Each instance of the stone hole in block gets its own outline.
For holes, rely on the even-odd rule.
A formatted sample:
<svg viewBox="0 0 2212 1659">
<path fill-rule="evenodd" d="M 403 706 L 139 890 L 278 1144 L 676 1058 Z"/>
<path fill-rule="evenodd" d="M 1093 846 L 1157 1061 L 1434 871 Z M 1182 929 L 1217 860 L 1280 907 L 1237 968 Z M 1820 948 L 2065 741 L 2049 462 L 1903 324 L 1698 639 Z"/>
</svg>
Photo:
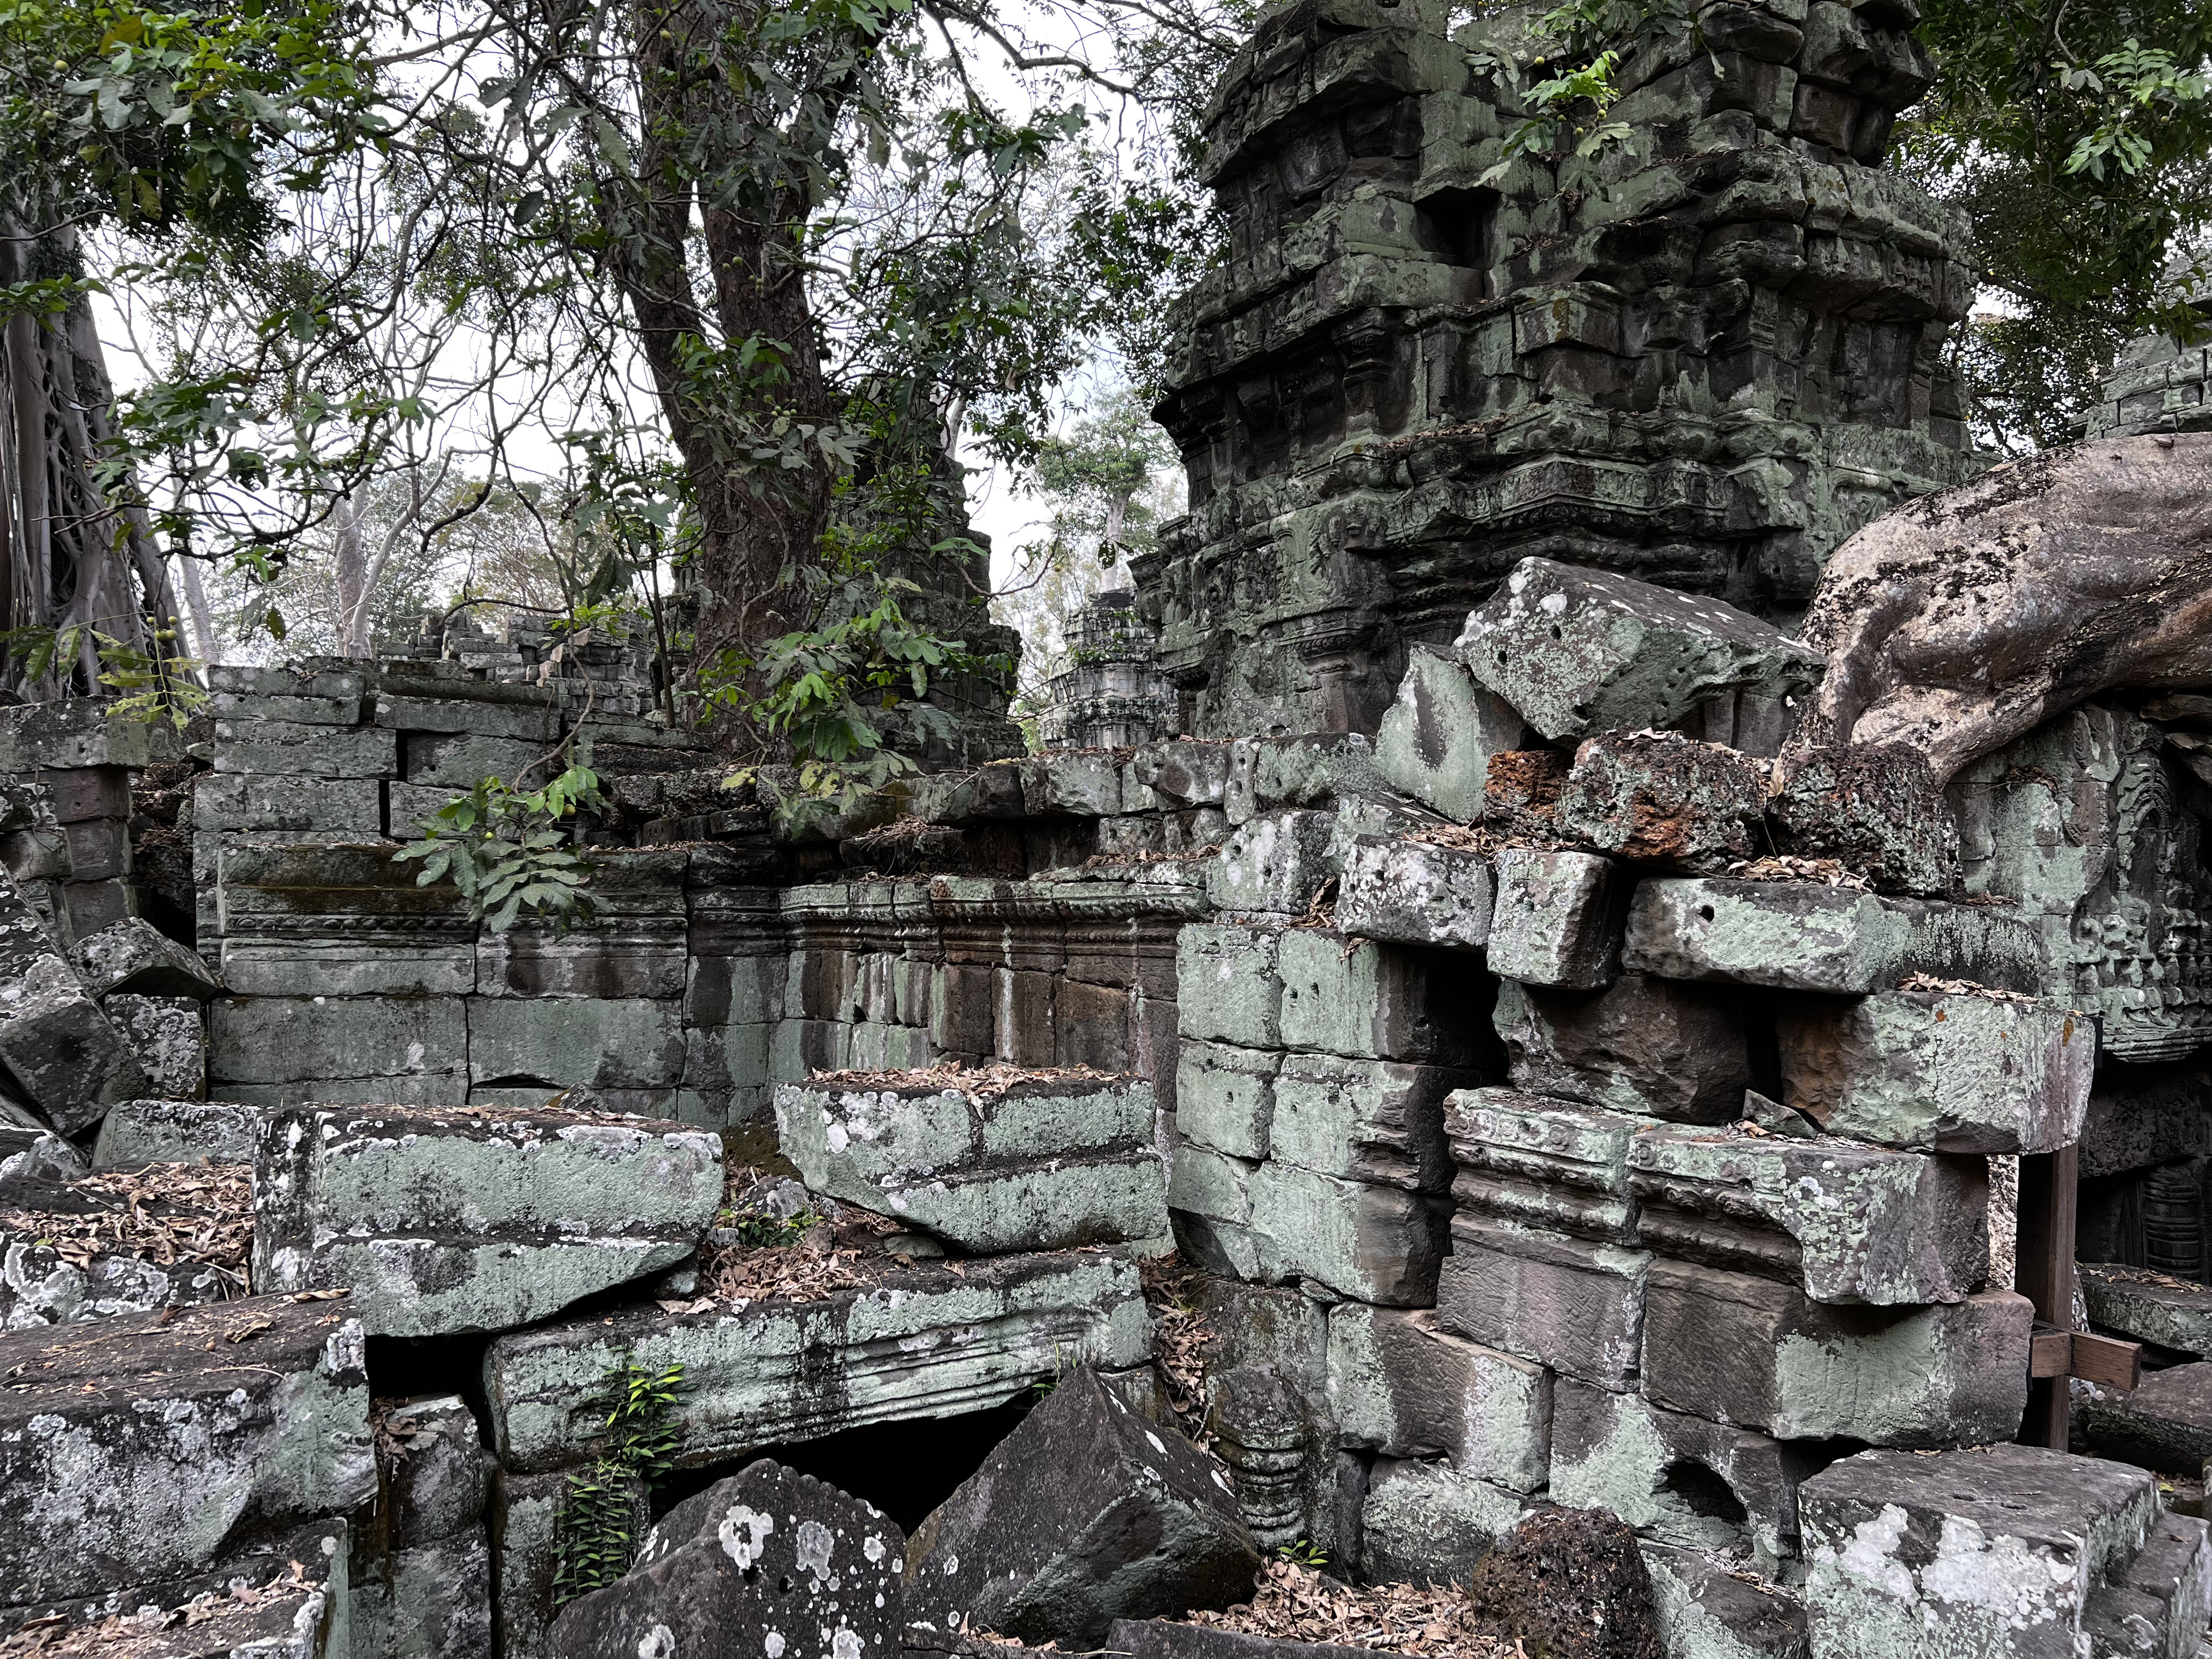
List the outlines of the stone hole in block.
<svg viewBox="0 0 2212 1659">
<path fill-rule="evenodd" d="M 1005 1406 L 950 1418 L 913 1419 L 863 1425 L 813 1440 L 756 1448 L 734 1459 L 675 1472 L 653 1485 L 650 1510 L 656 1520 L 683 1500 L 765 1457 L 828 1483 L 877 1507 L 909 1534 L 980 1467 L 990 1452 L 1019 1424 L 1033 1402 L 1027 1398 Z"/>
<path fill-rule="evenodd" d="M 484 1358 L 493 1333 L 462 1333 L 426 1337 L 368 1336 L 365 1344 L 366 1367 L 372 1396 L 377 1399 L 404 1399 L 454 1394 L 464 1399 L 480 1425 L 490 1419 L 484 1380 Z"/>
<path fill-rule="evenodd" d="M 1662 1473 L 1665 1487 L 1681 1498 L 1691 1510 L 1699 1516 L 1718 1519 L 1739 1528 L 1746 1526 L 1749 1518 L 1745 1504 L 1725 1480 L 1713 1469 L 1693 1460 L 1683 1459 L 1669 1463 Z"/>
</svg>

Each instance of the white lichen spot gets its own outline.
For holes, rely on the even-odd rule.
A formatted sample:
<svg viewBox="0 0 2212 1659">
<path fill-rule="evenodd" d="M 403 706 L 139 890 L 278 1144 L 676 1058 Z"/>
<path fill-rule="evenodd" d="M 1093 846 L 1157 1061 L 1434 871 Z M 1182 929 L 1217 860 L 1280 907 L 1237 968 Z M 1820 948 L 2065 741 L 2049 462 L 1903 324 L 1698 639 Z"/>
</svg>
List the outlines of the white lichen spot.
<svg viewBox="0 0 2212 1659">
<path fill-rule="evenodd" d="M 672 1629 L 665 1624 L 655 1623 L 638 1643 L 636 1649 L 638 1659 L 677 1659 L 677 1644 Z"/>
<path fill-rule="evenodd" d="M 740 1504 L 731 1506 L 717 1529 L 722 1549 L 741 1570 L 750 1568 L 762 1558 L 768 1537 L 775 1531 L 774 1517 Z"/>
<path fill-rule="evenodd" d="M 835 1536 L 829 1528 L 818 1521 L 808 1520 L 800 1524 L 797 1535 L 798 1565 L 819 1581 L 828 1577 Z"/>
<path fill-rule="evenodd" d="M 771 1629 L 766 1632 L 763 1642 L 764 1652 L 768 1659 L 782 1659 L 786 1648 L 785 1639 L 780 1632 Z"/>
<path fill-rule="evenodd" d="M 1155 1451 L 1164 1455 L 1167 1449 L 1164 1442 L 1156 1433 L 1147 1430 L 1145 1437 Z"/>
<path fill-rule="evenodd" d="M 882 1563 L 886 1553 L 886 1547 L 881 1536 L 877 1534 L 868 1534 L 864 1540 L 862 1549 L 865 1559 L 872 1565 Z"/>
<path fill-rule="evenodd" d="M 1908 1522 L 1905 1510 L 1895 1504 L 1885 1504 L 1878 1515 L 1858 1523 L 1850 1539 L 1835 1558 L 1839 1571 L 1907 1604 L 1918 1599 L 1911 1571 L 1897 1556 Z"/>
<path fill-rule="evenodd" d="M 949 1553 L 945 1559 L 941 1570 L 944 1575 L 949 1577 L 957 1574 L 959 1569 L 959 1559 L 956 1553 Z"/>
<path fill-rule="evenodd" d="M 1547 615 L 1555 617 L 1564 615 L 1568 603 L 1565 594 L 1554 592 L 1546 594 L 1539 602 L 1538 608 Z"/>
<path fill-rule="evenodd" d="M 857 1633 L 848 1628 L 841 1628 L 836 1633 L 830 1644 L 831 1659 L 862 1659 L 864 1646 Z"/>
</svg>

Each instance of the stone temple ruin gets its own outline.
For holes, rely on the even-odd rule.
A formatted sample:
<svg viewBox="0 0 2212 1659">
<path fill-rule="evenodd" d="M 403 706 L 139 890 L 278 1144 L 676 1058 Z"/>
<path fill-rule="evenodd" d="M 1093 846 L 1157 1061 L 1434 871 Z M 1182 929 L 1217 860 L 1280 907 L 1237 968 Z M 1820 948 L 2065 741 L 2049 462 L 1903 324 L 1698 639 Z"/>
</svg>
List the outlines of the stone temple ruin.
<svg viewBox="0 0 2212 1659">
<path fill-rule="evenodd" d="M 1484 185 L 1512 113 L 1486 56 L 1423 0 L 1300 0 L 1269 14 L 1221 90 L 1208 168 L 1232 216 L 1237 258 L 1194 299 L 1164 415 L 1190 466 L 1193 512 L 1093 617 L 1044 753 L 941 771 L 856 805 L 804 799 L 777 768 L 742 786 L 656 703 L 641 646 L 450 628 L 368 659 L 211 670 L 210 716 L 180 734 L 85 701 L 0 708 L 0 1655 L 388 1659 L 1011 1656 L 1023 1644 L 1170 1659 L 1330 1659 L 1319 1648 L 1715 1659 L 2197 1659 L 2212 1610 L 2203 1478 L 2212 1451 L 2212 465 L 2200 351 L 2132 348 L 2081 446 L 1992 472 L 1968 447 L 1940 349 L 1967 303 L 1957 227 L 1881 161 L 1889 122 L 1927 77 L 1907 1 L 1725 0 L 1700 14 L 1705 46 L 1634 58 L 1611 191 L 1563 198 L 1534 158 Z M 586 825 L 597 923 L 494 932 L 394 854 L 415 823 L 484 775 L 515 775 L 582 724 L 612 804 Z"/>
</svg>

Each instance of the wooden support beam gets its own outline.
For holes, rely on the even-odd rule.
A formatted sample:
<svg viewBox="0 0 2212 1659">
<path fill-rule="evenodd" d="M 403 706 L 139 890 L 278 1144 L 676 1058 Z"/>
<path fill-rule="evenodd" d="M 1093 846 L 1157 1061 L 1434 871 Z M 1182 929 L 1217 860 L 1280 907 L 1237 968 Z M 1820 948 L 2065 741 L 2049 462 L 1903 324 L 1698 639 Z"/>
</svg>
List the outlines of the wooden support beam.
<svg viewBox="0 0 2212 1659">
<path fill-rule="evenodd" d="M 2033 1380 L 2075 1377 L 2116 1389 L 2132 1389 L 2141 1379 L 2141 1344 L 2038 1325 L 2032 1334 L 2030 1374 Z"/>
<path fill-rule="evenodd" d="M 2079 1356 L 2072 1343 L 2079 1161 L 2076 1146 L 2056 1152 L 2021 1158 L 2016 1243 L 2015 1288 L 2033 1302 L 2038 1321 L 2069 1338 L 2066 1373 L 2039 1373 L 2036 1369 L 2037 1356 L 2032 1351 L 2030 1396 L 2019 1438 L 2021 1443 L 2067 1449 L 2070 1403 L 2067 1381 Z"/>
</svg>

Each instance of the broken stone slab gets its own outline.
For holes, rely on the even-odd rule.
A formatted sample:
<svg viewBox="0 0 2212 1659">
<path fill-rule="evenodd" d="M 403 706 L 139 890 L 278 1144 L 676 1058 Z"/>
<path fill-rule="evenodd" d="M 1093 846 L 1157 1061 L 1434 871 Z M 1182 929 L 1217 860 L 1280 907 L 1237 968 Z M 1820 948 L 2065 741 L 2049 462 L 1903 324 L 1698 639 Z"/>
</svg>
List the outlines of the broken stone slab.
<svg viewBox="0 0 2212 1659">
<path fill-rule="evenodd" d="M 1340 929 L 1290 928 L 1279 935 L 1277 965 L 1282 986 L 1279 1046 L 1360 1057 L 1463 1067 L 1495 1067 L 1498 1056 L 1495 1039 L 1479 1020 L 1467 1018 L 1471 1000 L 1468 963 L 1457 954 L 1366 943 L 1346 938 Z"/>
<path fill-rule="evenodd" d="M 1452 1255 L 1443 1264 L 1437 1283 L 1436 1307 L 1439 1328 L 1533 1360 L 1562 1374 L 1614 1389 L 1633 1387 L 1638 1370 L 1644 1318 L 1645 1279 L 1652 1260 L 1645 1252 L 1463 1212 L 1451 1222 Z"/>
<path fill-rule="evenodd" d="M 1147 745 L 1139 750 L 1130 763 L 1136 782 L 1172 805 L 1183 808 L 1219 807 L 1224 801 L 1231 763 L 1231 744 L 1181 737 Z"/>
<path fill-rule="evenodd" d="M 2201 1358 L 2212 1357 L 2212 1286 L 2179 1279 L 2167 1274 L 2114 1264 L 2082 1261 L 2077 1265 L 2077 1280 L 2093 1326 Z"/>
<path fill-rule="evenodd" d="M 1471 950 L 1481 948 L 1489 939 L 1493 900 L 1489 863 L 1477 854 L 1416 841 L 1391 841 L 1364 836 L 1352 841 L 1346 853 L 1335 908 L 1335 925 L 1343 933 L 1382 942 Z"/>
<path fill-rule="evenodd" d="M 1716 872 L 1751 854 L 1765 806 L 1766 781 L 1762 765 L 1717 744 L 1704 744 L 1674 732 L 1638 732 L 1595 736 L 1583 742 L 1555 807 L 1558 835 L 1626 861 L 1695 872 Z"/>
<path fill-rule="evenodd" d="M 1256 1167 L 1249 1176 L 1250 1228 L 1257 1241 L 1261 1278 L 1308 1277 L 1340 1293 L 1384 1306 L 1427 1306 L 1435 1300 L 1438 1265 L 1449 1249 L 1449 1203 L 1445 1198 L 1312 1171 L 1273 1159 Z"/>
<path fill-rule="evenodd" d="M 9 1120 L 0 1123 L 0 1182 L 12 1179 L 58 1182 L 70 1182 L 86 1173 L 90 1166 L 82 1152 L 70 1142 L 37 1125 L 34 1118 L 22 1123 Z"/>
<path fill-rule="evenodd" d="M 2197 1478 L 2212 1458 L 2212 1361 L 2199 1361 L 2145 1373 L 2134 1390 L 2097 1388 L 2085 1409 L 2082 1424 L 2088 1440 L 2100 1455 L 2159 1471 Z"/>
<path fill-rule="evenodd" d="M 1809 1659 L 1809 1620 L 1799 1596 L 1773 1583 L 1749 1583 L 1731 1559 L 1640 1540 L 1638 1545 L 1651 1580 L 1656 1624 L 1664 1652 L 1701 1659 Z"/>
<path fill-rule="evenodd" d="M 1820 653 L 1735 607 L 1712 599 L 1680 593 L 1629 578 L 1533 557 L 1522 560 L 1487 601 L 1471 614 L 1455 646 L 1477 681 L 1504 699 L 1549 741 L 1598 732 L 1670 726 L 1723 691 L 1741 690 L 1771 698 L 1802 695 L 1817 684 L 1824 664 Z"/>
<path fill-rule="evenodd" d="M 1237 1509 L 1225 1467 L 1170 1428 L 1146 1422 L 1087 1368 L 1069 1374 L 986 1459 L 981 1468 L 915 1531 L 904 1585 L 908 1620 L 939 1632 L 977 1626 L 1034 1644 L 1096 1647 L 1116 1620 L 1224 1607 L 1249 1595 L 1260 1554 Z"/>
<path fill-rule="evenodd" d="M 1279 1049 L 1284 1046 L 1281 1026 L 1283 983 L 1279 970 L 1279 952 L 1285 933 L 1282 928 L 1193 922 L 1182 927 L 1176 933 L 1176 995 L 1180 1033 L 1183 1037 L 1210 1040 L 1255 1049 Z"/>
<path fill-rule="evenodd" d="M 1662 1255 L 1790 1279 L 1816 1302 L 1889 1306 L 1958 1302 L 1986 1279 L 1989 1267 L 1988 1179 L 1985 1160 L 1881 1150 L 1832 1138 L 1806 1140 L 1720 1127 L 1650 1127 L 1636 1134 L 1627 1152 L 1629 1188 L 1640 1202 L 1642 1240 Z"/>
<path fill-rule="evenodd" d="M 1607 1109 L 1699 1124 L 1732 1122 L 1741 1115 L 1744 1093 L 1752 1082 L 1745 1008 L 1741 993 L 1629 973 L 1602 991 L 1577 993 L 1502 981 L 1492 1020 L 1508 1055 L 1509 1075 L 1516 1089 Z"/>
<path fill-rule="evenodd" d="M 271 1109 L 222 1101 L 149 1099 L 125 1101 L 111 1109 L 103 1119 L 93 1153 L 93 1167 L 104 1170 L 137 1168 L 150 1163 L 250 1164 L 253 1159 L 261 1128 Z"/>
<path fill-rule="evenodd" d="M 1618 1516 L 1644 1536 L 1690 1550 L 1740 1549 L 1747 1543 L 1766 1570 L 1796 1554 L 1801 1539 L 1796 1493 L 1803 1480 L 1831 1461 L 1820 1446 L 1778 1441 L 1754 1431 L 1666 1409 L 1640 1397 L 1563 1377 L 1556 1386 L 1552 1425 L 1551 1496 L 1570 1508 L 1603 1510 Z"/>
<path fill-rule="evenodd" d="M 2027 1298 L 2007 1291 L 1984 1291 L 1953 1304 L 1912 1309 L 1832 1306 L 1814 1303 L 1792 1284 L 1658 1257 L 1650 1262 L 1644 1298 L 1642 1391 L 1653 1402 L 1790 1440 L 1847 1437 L 1881 1447 L 1942 1448 L 2000 1441 L 2017 1432 L 2027 1400 L 2028 1335 L 2033 1309 Z"/>
<path fill-rule="evenodd" d="M 1446 1103 L 1446 1132 L 1458 1171 L 1451 1193 L 1463 1211 L 1601 1242 L 1631 1245 L 1638 1243 L 1638 1206 L 1628 1188 L 1627 1152 L 1635 1135 L 1656 1121 L 1647 1116 L 1593 1110 L 1514 1090 L 1486 1088 L 1455 1092 Z"/>
<path fill-rule="evenodd" d="M 1152 1085 L 1130 1078 L 1038 1078 L 998 1091 L 965 1089 L 939 1073 L 920 1073 L 879 1087 L 783 1085 L 774 1097 L 780 1146 L 811 1188 L 896 1218 L 974 1253 L 1066 1249 L 1164 1236 L 1169 1230 L 1164 1173 L 1155 1144 L 1155 1104 Z"/>
<path fill-rule="evenodd" d="M 260 1540 L 364 1504 L 376 1491 L 362 1329 L 344 1301 L 258 1296 L 236 1302 L 0 1335 L 0 1479 L 17 1522 L 0 1528 L 0 1607 L 71 1601 L 203 1571 Z"/>
<path fill-rule="evenodd" d="M 1482 1559 L 1509 1539 L 1530 1510 L 1530 1499 L 1522 1493 L 1464 1474 L 1440 1462 L 1378 1458 L 1360 1510 L 1359 1569 L 1362 1578 L 1370 1583 L 1408 1583 L 1439 1587 L 1464 1584 Z"/>
<path fill-rule="evenodd" d="M 142 918 L 132 917 L 77 941 L 75 950 L 85 987 L 98 1000 L 117 994 L 162 997 L 190 997 L 204 1002 L 222 993 L 221 982 L 195 951 L 166 936 Z"/>
<path fill-rule="evenodd" d="M 1176 1080 L 1176 1128 L 1183 1139 L 1216 1152 L 1255 1160 L 1268 1156 L 1275 1079 L 1285 1056 L 1279 1052 L 1252 1049 L 1187 1038 L 1181 1042 Z"/>
<path fill-rule="evenodd" d="M 2094 1022 L 2062 1005 L 2035 999 L 1965 992 L 1884 990 L 1855 1001 L 1796 1000 L 1778 1008 L 1776 1026 L 1786 1103 L 1832 1133 L 1889 1146 L 1950 1152 L 2002 1155 L 2049 1152 L 2078 1143 L 2086 1121 L 2097 1046 Z"/>
<path fill-rule="evenodd" d="M 1505 848 L 1492 855 L 1496 897 L 1488 942 L 1487 965 L 1499 977 L 1544 987 L 1593 990 L 1611 983 L 1619 971 L 1622 931 L 1633 880 L 1623 867 L 1597 854 Z"/>
<path fill-rule="evenodd" d="M 1392 787 L 1457 823 L 1474 823 L 1484 815 L 1489 757 L 1522 747 L 1526 722 L 1504 700 L 1477 682 L 1462 662 L 1433 647 L 1416 643 L 1409 650 L 1407 672 L 1376 732 L 1374 756 L 1376 769 Z"/>
<path fill-rule="evenodd" d="M 206 1093 L 206 1034 L 201 1003 L 188 996 L 146 996 L 118 993 L 106 998 L 102 1009 L 124 1036 L 137 1058 L 148 1087 L 161 1096 L 182 1100 L 195 1100 Z"/>
<path fill-rule="evenodd" d="M 1254 814 L 1233 830 L 1207 871 L 1207 896 L 1216 909 L 1236 913 L 1270 913 L 1291 916 L 1306 915 L 1316 895 L 1340 872 L 1333 850 L 1335 814 L 1322 811 L 1284 809 Z"/>
<path fill-rule="evenodd" d="M 2108 1570 L 2105 1582 L 2090 1590 L 2081 1622 L 2093 1655 L 2136 1659 L 2195 1659 L 2203 1652 L 2205 1626 L 2212 1613 L 2212 1540 L 2203 1519 L 2163 1512 L 2152 1521 L 2142 1546 L 2122 1569 Z"/>
<path fill-rule="evenodd" d="M 1223 801 L 1227 820 L 1239 826 L 1263 811 L 1279 807 L 1311 808 L 1328 806 L 1350 795 L 1385 792 L 1389 787 L 1374 763 L 1372 739 L 1362 733 L 1345 732 L 1313 732 L 1285 738 L 1237 739 L 1232 744 Z"/>
<path fill-rule="evenodd" d="M 1904 750 L 1833 747 L 1796 753 L 1778 772 L 1778 785 L 1766 805 L 1776 829 L 1776 848 L 1784 854 L 1835 858 L 1884 892 L 1939 896 L 1958 890 L 1961 876 L 1960 828 L 1954 812 L 1921 757 Z"/>
<path fill-rule="evenodd" d="M 2155 1481 L 2143 1471 L 2042 1448 L 1996 1443 L 1925 1457 L 1893 1450 L 1869 1451 L 1834 1462 L 1801 1487 L 1800 1503 L 1809 1574 L 1805 1589 L 1815 1659 L 1845 1659 L 1874 1653 L 1904 1656 L 2067 1655 L 2088 1651 L 2080 1631 L 2093 1590 L 2140 1552 L 2159 1513 Z"/>
<path fill-rule="evenodd" d="M 510 1328 L 547 1317 L 580 1298 L 670 1267 L 695 1249 L 723 1200 L 722 1145 L 716 1135 L 678 1125 L 550 1109 L 452 1110 L 301 1106 L 272 1114 L 262 1127 L 255 1160 L 254 1284 L 264 1290 L 305 1291 L 352 1285 L 354 1308 L 372 1334 L 413 1337 Z"/>
<path fill-rule="evenodd" d="M 139 1184 L 135 1189 L 78 1180 L 83 1170 L 67 1169 L 58 1155 L 37 1160 L 35 1150 L 0 1166 L 0 1330 L 24 1330 L 222 1301 L 246 1293 L 245 1238 L 235 1224 L 244 1219 L 249 1197 L 242 1169 L 205 1179 Z M 118 1229 L 112 1218 L 122 1212 L 154 1224 L 150 1230 Z"/>
<path fill-rule="evenodd" d="M 1863 994 L 1891 987 L 1916 971 L 1998 988 L 2034 993 L 2042 980 L 2041 951 L 2033 928 L 2016 916 L 1990 907 L 1880 898 L 1871 894 L 1813 883 L 1671 878 L 1644 881 L 1638 889 L 1629 915 L 1623 963 L 1628 968 L 1672 979 L 1722 981 L 1833 994 Z"/>
<path fill-rule="evenodd" d="M 1317 1173 L 1437 1194 L 1448 1188 L 1454 1173 L 1442 1127 L 1445 1097 L 1480 1080 L 1480 1074 L 1462 1069 L 1325 1054 L 1284 1054 L 1273 1084 L 1267 1142 L 1271 1158 Z"/>
<path fill-rule="evenodd" d="M 1073 1364 L 1127 1369 L 1150 1358 L 1149 1325 L 1134 1263 L 1103 1252 L 975 1258 L 957 1267 L 868 1263 L 864 1285 L 810 1297 L 687 1304 L 682 1311 L 641 1306 L 495 1338 L 486 1354 L 485 1376 L 494 1446 L 505 1469 L 527 1474 L 578 1466 L 595 1456 L 604 1440 L 605 1407 L 596 1403 L 609 1368 L 629 1361 L 661 1369 L 680 1364 L 685 1380 L 674 1460 L 679 1468 L 711 1466 L 763 1446 L 810 1440 L 866 1424 L 955 1416 L 1004 1404 Z"/>
<path fill-rule="evenodd" d="M 677 1504 L 645 1534 L 635 1565 L 615 1583 L 582 1595 L 562 1608 L 552 1625 L 550 1649 L 562 1659 L 639 1652 L 666 1656 L 719 1652 L 774 1653 L 792 1659 L 895 1659 L 902 1646 L 907 1540 L 898 1527 L 875 1508 L 822 1481 L 764 1458 Z"/>
<path fill-rule="evenodd" d="M 1443 1331 L 1432 1312 L 1377 1308 L 1346 1301 L 1329 1310 L 1327 1370 L 1328 1401 L 1344 1443 L 1399 1459 L 1443 1456 L 1455 1472 L 1520 1493 L 1537 1492 L 1548 1479 L 1553 1376 L 1542 1366 Z"/>
<path fill-rule="evenodd" d="M 58 1132 L 72 1136 L 98 1122 L 106 1107 L 145 1091 L 143 1073 L 125 1037 L 97 1006 L 73 966 L 57 953 L 38 916 L 9 879 L 0 877 L 0 1070 L 18 1096 Z"/>
</svg>

